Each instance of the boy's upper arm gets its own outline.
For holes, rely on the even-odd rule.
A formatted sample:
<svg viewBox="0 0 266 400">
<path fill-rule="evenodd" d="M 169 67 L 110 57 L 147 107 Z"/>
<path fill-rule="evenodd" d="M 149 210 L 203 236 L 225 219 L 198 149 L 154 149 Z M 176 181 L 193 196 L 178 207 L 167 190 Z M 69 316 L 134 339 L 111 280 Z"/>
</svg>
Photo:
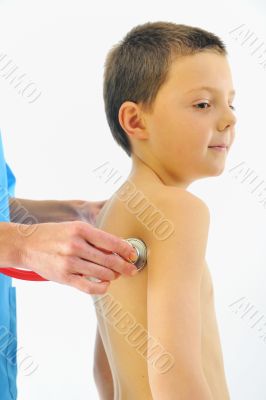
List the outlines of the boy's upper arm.
<svg viewBox="0 0 266 400">
<path fill-rule="evenodd" d="M 210 217 L 208 208 L 202 200 L 185 190 L 170 190 L 160 207 L 163 212 L 173 224 L 175 230 L 166 240 L 160 240 L 151 234 L 149 238 L 149 247 L 147 301 L 148 331 L 150 335 L 158 340 L 165 351 L 169 352 L 174 359 L 174 364 L 171 369 L 163 374 L 159 374 L 149 363 L 149 373 L 150 383 L 156 386 L 170 381 L 177 383 L 180 377 L 180 383 L 184 382 L 192 377 L 198 378 L 202 375 L 201 352 L 201 331 L 200 288 L 205 258 Z"/>
</svg>

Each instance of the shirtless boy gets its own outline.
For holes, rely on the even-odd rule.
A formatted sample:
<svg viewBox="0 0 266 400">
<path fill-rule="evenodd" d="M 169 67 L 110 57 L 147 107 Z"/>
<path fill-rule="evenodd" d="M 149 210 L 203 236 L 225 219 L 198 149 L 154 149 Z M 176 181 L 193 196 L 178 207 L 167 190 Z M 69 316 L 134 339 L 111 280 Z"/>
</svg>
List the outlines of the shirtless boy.
<svg viewBox="0 0 266 400">
<path fill-rule="evenodd" d="M 166 22 L 153 22 L 134 27 L 120 43 L 112 48 L 106 59 L 104 81 L 105 110 L 112 134 L 118 143 L 132 159 L 132 169 L 127 179 L 108 201 L 98 217 L 96 226 L 125 239 L 131 237 L 143 239 L 148 249 L 148 261 L 146 267 L 131 278 L 121 276 L 113 281 L 105 295 L 94 297 L 98 323 L 95 351 L 94 375 L 101 400 L 230 400 L 225 374 L 222 352 L 216 318 L 212 280 L 205 257 L 210 219 L 209 209 L 201 199 L 187 190 L 190 184 L 199 179 L 220 175 L 224 170 L 227 154 L 233 142 L 236 119 L 233 104 L 234 89 L 225 46 L 217 36 L 199 28 Z M 168 368 L 162 363 L 153 359 L 153 347 L 155 339 L 168 357 Z M 146 352 L 140 351 L 141 344 L 136 335 L 137 327 L 142 329 L 142 334 L 146 332 Z M 153 338 L 154 342 L 148 342 L 147 337 Z"/>
</svg>

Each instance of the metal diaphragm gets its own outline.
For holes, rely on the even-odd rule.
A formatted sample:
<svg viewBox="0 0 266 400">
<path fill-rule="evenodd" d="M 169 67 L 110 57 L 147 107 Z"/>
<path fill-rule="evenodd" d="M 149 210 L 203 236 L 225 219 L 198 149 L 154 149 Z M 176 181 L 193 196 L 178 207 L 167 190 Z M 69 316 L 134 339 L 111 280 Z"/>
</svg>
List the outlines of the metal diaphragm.
<svg viewBox="0 0 266 400">
<path fill-rule="evenodd" d="M 129 239 L 124 239 L 128 242 L 133 246 L 136 251 L 137 255 L 137 259 L 135 262 L 131 261 L 130 262 L 135 265 L 139 271 L 143 269 L 145 266 L 147 262 L 147 249 L 146 245 L 141 239 L 135 238 L 127 238 Z"/>
<path fill-rule="evenodd" d="M 130 238 L 126 239 L 121 239 L 131 244 L 134 248 L 137 254 L 137 260 L 134 262 L 130 260 L 127 261 L 133 264 L 137 267 L 138 271 L 142 270 L 145 266 L 147 262 L 147 249 L 146 245 L 141 239 L 137 238 Z M 86 279 L 90 280 L 91 281 L 100 282 L 102 281 L 98 279 L 93 277 L 87 277 Z M 114 253 L 112 254 L 116 254 L 118 253 Z"/>
</svg>

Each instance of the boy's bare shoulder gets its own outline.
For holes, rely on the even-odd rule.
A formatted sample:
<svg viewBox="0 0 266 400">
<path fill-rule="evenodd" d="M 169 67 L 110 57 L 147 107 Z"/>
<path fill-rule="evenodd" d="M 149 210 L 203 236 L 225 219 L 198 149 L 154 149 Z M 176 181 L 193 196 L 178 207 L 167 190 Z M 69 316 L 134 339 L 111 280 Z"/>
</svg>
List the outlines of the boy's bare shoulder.
<svg viewBox="0 0 266 400">
<path fill-rule="evenodd" d="M 145 233 L 145 240 L 147 245 L 150 250 L 149 257 L 149 271 L 152 282 L 154 282 L 154 275 L 160 280 L 164 275 L 174 288 L 176 288 L 176 282 L 180 282 L 184 279 L 200 281 L 205 265 L 205 259 L 208 240 L 210 217 L 209 209 L 205 202 L 197 196 L 184 189 L 169 187 L 161 191 L 155 198 L 155 202 L 158 208 L 168 222 L 168 224 L 162 225 L 162 230 L 150 231 Z M 164 226 L 168 228 L 167 235 L 164 235 Z M 162 268 L 162 261 L 163 259 L 164 268 Z"/>
<path fill-rule="evenodd" d="M 177 216 L 181 213 L 188 214 L 192 212 L 194 213 L 196 212 L 204 215 L 208 219 L 210 218 L 210 214 L 209 209 L 206 203 L 200 198 L 194 194 L 190 192 L 185 189 L 171 186 L 163 186 L 158 190 L 153 189 L 153 196 L 154 202 L 160 209 L 173 217 Z"/>
<path fill-rule="evenodd" d="M 172 187 L 162 187 L 161 190 L 157 190 L 153 197 L 153 204 L 162 216 L 161 223 L 156 230 L 151 230 L 145 233 L 145 238 L 151 247 L 165 251 L 173 251 L 172 249 L 177 247 L 185 252 L 189 251 L 193 251 L 193 246 L 198 249 L 200 245 L 202 249 L 202 255 L 206 248 L 210 221 L 210 215 L 209 208 L 203 200 L 185 189 Z"/>
</svg>

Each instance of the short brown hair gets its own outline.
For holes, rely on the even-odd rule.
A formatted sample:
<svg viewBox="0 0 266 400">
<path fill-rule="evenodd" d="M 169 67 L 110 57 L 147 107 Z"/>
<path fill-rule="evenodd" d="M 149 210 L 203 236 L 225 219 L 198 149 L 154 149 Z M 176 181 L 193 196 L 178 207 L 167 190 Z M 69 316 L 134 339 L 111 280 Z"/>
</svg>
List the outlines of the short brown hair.
<svg viewBox="0 0 266 400">
<path fill-rule="evenodd" d="M 107 55 L 105 63 L 103 92 L 106 116 L 113 136 L 119 145 L 125 150 L 130 158 L 132 149 L 127 135 L 121 126 L 118 117 L 120 106 L 126 101 L 131 101 L 137 103 L 141 102 L 146 107 L 151 108 L 159 89 L 166 79 L 169 68 L 174 57 L 180 56 L 191 55 L 201 51 L 210 50 L 219 54 L 227 55 L 225 45 L 219 37 L 212 33 L 197 27 L 186 25 L 160 21 L 158 22 L 149 22 L 135 27 L 127 33 L 123 40 L 111 48 Z"/>
</svg>

